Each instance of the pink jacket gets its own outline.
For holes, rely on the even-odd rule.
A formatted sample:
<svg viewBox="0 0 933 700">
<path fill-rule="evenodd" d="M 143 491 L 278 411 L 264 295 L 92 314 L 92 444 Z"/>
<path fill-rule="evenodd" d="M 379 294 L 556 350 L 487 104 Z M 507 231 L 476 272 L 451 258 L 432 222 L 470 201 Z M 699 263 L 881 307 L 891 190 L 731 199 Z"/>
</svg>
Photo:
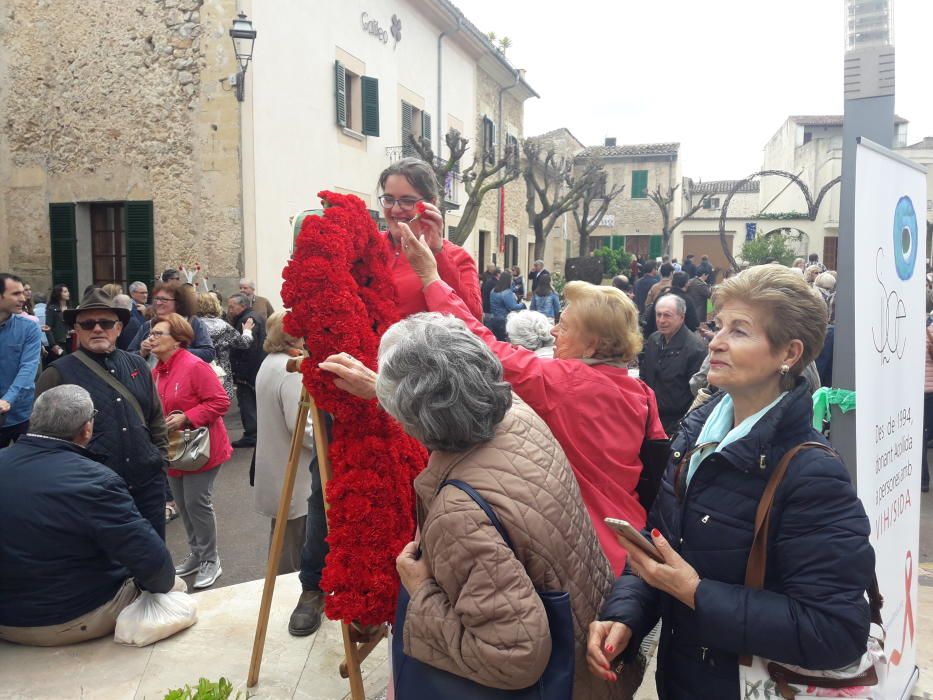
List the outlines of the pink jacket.
<svg viewBox="0 0 933 700">
<path fill-rule="evenodd" d="M 568 458 L 603 550 L 615 574 L 621 573 L 627 555 L 614 533 L 602 520 L 606 517 L 625 519 L 639 530 L 645 526 L 646 514 L 635 492 L 642 469 L 639 454 L 648 429 L 653 440 L 666 437 L 660 422 L 653 392 L 642 382 L 629 376 L 627 370 L 608 365 L 589 365 L 579 360 L 543 359 L 527 349 L 498 341 L 488 329 L 476 320 L 449 286 L 441 281 L 431 284 L 423 291 L 429 310 L 450 314 L 464 321 L 469 329 L 483 340 L 499 358 L 514 391 L 547 423 Z"/>
<path fill-rule="evenodd" d="M 475 318 L 481 320 L 483 315 L 478 273 L 476 265 L 472 257 L 462 248 L 445 240 L 441 252 L 435 256 L 439 275 L 458 295 Z M 393 277 L 398 294 L 398 309 L 403 319 L 415 313 L 429 311 L 421 294 L 422 281 L 411 267 L 407 259 L 390 234 L 387 233 L 391 250 L 394 254 Z"/>
<path fill-rule="evenodd" d="M 191 426 L 196 428 L 205 426 L 209 428 L 211 451 L 209 460 L 199 471 L 205 471 L 219 466 L 231 457 L 232 449 L 222 418 L 230 406 L 230 400 L 214 371 L 208 364 L 185 349 L 179 349 L 164 363 L 160 361 L 152 371 L 153 378 L 166 415 L 179 410 L 185 414 Z M 185 472 L 169 468 L 168 476 L 180 477 L 193 472 Z"/>
</svg>

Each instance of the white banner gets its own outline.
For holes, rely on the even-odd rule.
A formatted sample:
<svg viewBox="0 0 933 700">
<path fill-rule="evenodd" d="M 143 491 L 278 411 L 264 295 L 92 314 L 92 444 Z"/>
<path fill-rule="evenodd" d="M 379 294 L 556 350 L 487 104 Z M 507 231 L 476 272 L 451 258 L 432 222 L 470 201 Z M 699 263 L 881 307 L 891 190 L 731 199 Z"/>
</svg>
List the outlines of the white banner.
<svg viewBox="0 0 933 700">
<path fill-rule="evenodd" d="M 920 475 L 923 444 L 923 398 L 925 355 L 925 276 L 926 270 L 925 223 L 926 177 L 921 169 L 884 149 L 863 141 L 857 146 L 854 221 L 855 267 L 840 274 L 855 274 L 855 325 L 857 489 L 872 525 L 871 539 L 877 558 L 876 572 L 884 599 L 883 617 L 887 633 L 886 651 L 889 659 L 889 674 L 885 697 L 893 699 L 905 698 L 915 670 L 918 619 L 917 596 L 919 559 Z"/>
</svg>

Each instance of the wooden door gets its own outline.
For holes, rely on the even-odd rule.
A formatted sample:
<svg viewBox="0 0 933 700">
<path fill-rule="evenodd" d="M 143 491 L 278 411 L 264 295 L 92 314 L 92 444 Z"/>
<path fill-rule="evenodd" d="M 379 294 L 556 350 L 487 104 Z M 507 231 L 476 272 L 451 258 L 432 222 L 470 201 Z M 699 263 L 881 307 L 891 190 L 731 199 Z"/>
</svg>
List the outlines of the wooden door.
<svg viewBox="0 0 933 700">
<path fill-rule="evenodd" d="M 722 272 L 730 268 L 729 264 L 721 245 L 719 234 L 685 234 L 683 238 L 683 258 L 692 253 L 695 257 L 695 263 L 699 264 L 701 257 L 706 254 L 717 273 L 717 280 L 722 280 Z M 734 256 L 733 233 L 726 233 L 727 244 Z"/>
</svg>

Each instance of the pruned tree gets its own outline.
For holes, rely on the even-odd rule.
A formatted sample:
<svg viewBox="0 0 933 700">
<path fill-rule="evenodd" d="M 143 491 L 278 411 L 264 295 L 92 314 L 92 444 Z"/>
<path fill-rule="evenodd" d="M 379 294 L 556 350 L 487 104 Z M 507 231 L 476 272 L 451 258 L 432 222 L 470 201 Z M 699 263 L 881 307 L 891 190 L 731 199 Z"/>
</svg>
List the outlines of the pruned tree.
<svg viewBox="0 0 933 700">
<path fill-rule="evenodd" d="M 735 271 L 739 271 L 739 266 L 734 257 L 731 250 L 731 242 L 727 238 L 725 227 L 729 205 L 734 195 L 747 183 L 757 178 L 768 176 L 778 176 L 788 179 L 799 188 L 804 198 L 807 208 L 806 217 L 811 221 L 815 221 L 823 200 L 832 188 L 841 182 L 841 176 L 836 177 L 826 183 L 820 190 L 814 199 L 808 187 L 798 175 L 782 170 L 763 170 L 752 174 L 742 180 L 736 182 L 726 197 L 723 203 L 719 221 L 719 235 L 721 246 L 726 258 Z"/>
<path fill-rule="evenodd" d="M 521 170 L 526 183 L 526 210 L 535 233 L 534 259 L 543 258 L 547 238 L 561 216 L 574 210 L 588 188 L 595 187 L 595 182 L 603 172 L 601 166 L 589 167 L 577 176 L 573 174 L 572 159 L 557 155 L 553 148 L 545 150 L 542 144 L 533 139 L 526 139 L 522 145 L 525 160 Z"/>
<path fill-rule="evenodd" d="M 598 163 L 591 159 L 586 159 L 584 167 L 584 173 L 594 166 L 598 168 L 598 172 L 590 178 L 581 198 L 572 212 L 579 236 L 579 252 L 581 256 L 586 254 L 590 235 L 595 231 L 602 221 L 612 201 L 624 191 L 624 185 L 618 185 L 607 192 L 608 175 Z"/>
<path fill-rule="evenodd" d="M 420 139 L 412 135 L 408 136 L 419 158 L 430 164 L 434 170 L 440 191 L 445 192 L 448 177 L 453 173 L 460 172 L 468 198 L 463 206 L 458 224 L 448 238 L 457 245 L 463 245 L 473 230 L 485 196 L 491 191 L 496 190 L 517 179 L 521 173 L 519 152 L 510 144 L 506 144 L 503 154 L 492 162 L 483 154 L 477 154 L 473 162 L 467 169 L 460 170 L 460 164 L 469 147 L 469 140 L 463 137 L 458 130 L 451 128 L 445 137 L 448 154 L 447 159 L 435 158 L 429 139 Z M 441 209 L 445 213 L 444 201 L 440 201 Z"/>
<path fill-rule="evenodd" d="M 683 221 L 694 215 L 704 204 L 709 198 L 710 194 L 705 194 L 679 217 L 672 220 L 672 207 L 679 185 L 667 188 L 667 192 L 663 193 L 660 184 L 652 191 L 648 191 L 647 196 L 658 208 L 662 217 L 662 248 L 665 255 L 671 255 L 671 245 L 673 232 Z"/>
</svg>

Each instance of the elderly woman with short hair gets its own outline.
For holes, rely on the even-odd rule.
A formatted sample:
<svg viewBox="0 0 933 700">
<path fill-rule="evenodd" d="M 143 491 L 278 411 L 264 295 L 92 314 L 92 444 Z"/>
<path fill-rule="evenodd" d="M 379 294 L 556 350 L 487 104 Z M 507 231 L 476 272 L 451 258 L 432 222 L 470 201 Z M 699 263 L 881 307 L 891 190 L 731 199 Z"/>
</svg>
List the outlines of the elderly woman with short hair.
<svg viewBox="0 0 933 700">
<path fill-rule="evenodd" d="M 545 315 L 538 311 L 522 310 L 509 315 L 506 322 L 506 333 L 511 343 L 525 348 L 544 358 L 554 358 L 554 337 L 551 332 L 553 325 Z"/>
<path fill-rule="evenodd" d="M 577 281 L 569 283 L 564 290 L 568 305 L 552 332 L 556 340 L 553 360 L 543 359 L 528 349 L 496 340 L 493 334 L 476 319 L 454 290 L 439 277 L 433 254 L 423 238 L 418 238 L 401 222 L 403 249 L 411 266 L 421 280 L 424 300 L 430 310 L 455 316 L 485 342 L 502 363 L 506 380 L 511 383 L 516 394 L 543 418 L 566 453 L 604 551 L 614 572 L 621 571 L 627 553 L 603 519 L 608 516 L 624 518 L 640 529 L 645 523 L 646 513 L 635 492 L 643 468 L 639 455 L 647 434 L 652 440 L 664 437 L 653 392 L 642 382 L 628 375 L 627 365 L 640 351 L 642 342 L 634 303 L 621 290 Z M 367 370 L 357 361 L 334 355 L 320 366 L 339 375 L 336 385 L 349 389 L 356 383 L 366 395 Z"/>
<path fill-rule="evenodd" d="M 283 326 L 285 311 L 278 311 L 267 318 L 263 350 L 267 353 L 256 376 L 257 413 L 257 442 L 255 454 L 254 507 L 257 512 L 270 519 L 270 543 L 289 457 L 289 453 L 301 401 L 302 375 L 298 372 L 288 372 L 287 367 L 290 358 L 302 356 L 304 341 L 286 333 Z M 303 468 L 298 470 L 288 513 L 285 538 L 278 573 L 283 574 L 299 570 L 301 562 L 301 553 L 305 540 L 308 509 L 308 496 L 311 491 L 311 472 Z M 304 427 L 299 465 L 310 465 L 314 454 L 313 426 L 309 415 Z"/>
<path fill-rule="evenodd" d="M 812 402 L 802 371 L 822 348 L 826 326 L 826 307 L 797 273 L 781 266 L 755 266 L 720 284 L 713 296 L 718 329 L 710 344 L 709 383 L 722 390 L 687 416 L 672 446 L 672 457 L 648 521 L 650 537 L 665 562 L 658 563 L 633 547 L 626 569 L 604 605 L 600 621 L 591 625 L 587 664 L 598 677 L 613 678 L 614 656 L 635 650 L 660 619 L 662 624 L 657 677 L 659 696 L 671 700 L 706 698 L 726 700 L 749 697 L 739 686 L 738 658 L 747 654 L 808 669 L 833 669 L 847 666 L 865 653 L 870 619 L 865 593 L 874 578 L 874 553 L 869 541 L 870 525 L 841 459 L 834 453 L 815 448 L 789 453 L 804 442 L 826 442 L 812 427 Z M 766 576 L 762 590 L 744 585 L 759 501 L 773 473 L 786 455 L 790 460 L 771 507 Z"/>
<path fill-rule="evenodd" d="M 427 468 L 415 479 L 421 556 L 417 557 L 418 542 L 409 543 L 397 560 L 400 578 L 410 598 L 405 613 L 403 642 L 405 655 L 486 686 L 503 689 L 527 688 L 539 680 L 549 659 L 552 646 L 548 619 L 537 591 L 569 591 L 574 623 L 576 662 L 574 699 L 621 697 L 617 689 L 585 672 L 586 629 L 611 584 L 612 576 L 586 512 L 568 462 L 549 429 L 529 406 L 514 396 L 495 355 L 459 321 L 446 315 L 419 313 L 390 327 L 381 340 L 376 394 L 383 408 L 432 452 Z M 456 479 L 474 488 L 491 507 L 515 547 L 511 550 L 479 506 L 462 490 L 445 482 Z"/>
</svg>

